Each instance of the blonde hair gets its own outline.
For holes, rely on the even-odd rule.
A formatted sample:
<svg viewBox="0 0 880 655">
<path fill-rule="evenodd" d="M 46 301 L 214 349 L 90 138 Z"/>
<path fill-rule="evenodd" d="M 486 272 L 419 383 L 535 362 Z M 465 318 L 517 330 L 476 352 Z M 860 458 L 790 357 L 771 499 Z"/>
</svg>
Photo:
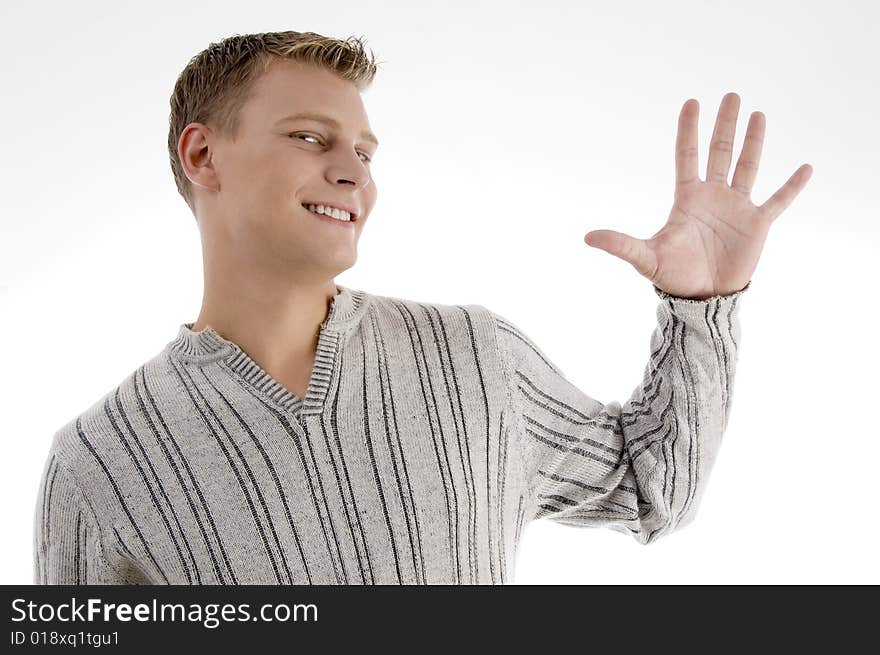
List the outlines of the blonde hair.
<svg viewBox="0 0 880 655">
<path fill-rule="evenodd" d="M 191 59 L 178 77 L 170 101 L 168 148 L 170 162 L 177 189 L 195 216 L 192 185 L 186 176 L 177 153 L 177 143 L 184 128 L 191 122 L 209 124 L 221 135 L 231 140 L 236 138 L 240 124 L 239 113 L 250 97 L 254 84 L 273 62 L 282 59 L 309 63 L 330 71 L 351 82 L 362 92 L 372 83 L 378 67 L 372 50 L 368 58 L 361 37 L 351 36 L 344 40 L 328 37 L 312 32 L 283 31 L 232 36 L 210 45 Z"/>
</svg>

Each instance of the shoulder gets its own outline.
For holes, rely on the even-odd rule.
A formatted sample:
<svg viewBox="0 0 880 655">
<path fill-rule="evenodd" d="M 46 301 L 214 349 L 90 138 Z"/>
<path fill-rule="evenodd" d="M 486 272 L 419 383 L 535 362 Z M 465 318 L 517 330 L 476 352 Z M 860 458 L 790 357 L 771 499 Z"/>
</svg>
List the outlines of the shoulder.
<svg viewBox="0 0 880 655">
<path fill-rule="evenodd" d="M 468 302 L 443 302 L 430 299 L 374 294 L 371 298 L 368 311 L 359 325 L 359 333 L 367 340 L 377 339 L 387 345 L 391 342 L 396 347 L 421 350 L 427 348 L 441 352 L 447 358 L 457 354 L 462 357 L 474 357 L 468 353 L 475 351 L 481 354 L 481 361 L 486 357 L 494 359 L 498 351 L 495 314 L 483 304 Z"/>
<path fill-rule="evenodd" d="M 422 330 L 459 333 L 471 331 L 483 337 L 489 335 L 494 339 L 495 314 L 482 304 L 445 302 L 396 296 L 371 294 L 367 321 L 368 325 L 371 317 L 389 325 L 409 331 Z"/>
<path fill-rule="evenodd" d="M 180 393 L 183 386 L 178 370 L 186 365 L 172 360 L 164 350 L 138 366 L 98 398 L 56 430 L 52 437 L 49 453 L 57 455 L 60 460 L 78 479 L 85 480 L 99 472 L 102 466 L 115 456 L 125 457 L 133 436 L 151 428 L 158 429 L 151 408 L 167 406 L 169 400 Z"/>
</svg>

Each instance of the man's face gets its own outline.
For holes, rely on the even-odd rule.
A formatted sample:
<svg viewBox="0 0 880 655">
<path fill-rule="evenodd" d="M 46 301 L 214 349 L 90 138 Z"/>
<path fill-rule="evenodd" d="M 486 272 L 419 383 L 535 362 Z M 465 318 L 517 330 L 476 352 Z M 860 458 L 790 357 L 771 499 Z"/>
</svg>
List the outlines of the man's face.
<svg viewBox="0 0 880 655">
<path fill-rule="evenodd" d="M 283 60 L 274 62 L 260 79 L 240 115 L 240 129 L 234 143 L 218 136 L 213 130 L 208 137 L 213 149 L 212 159 L 217 178 L 213 189 L 198 188 L 200 221 L 203 237 L 207 228 L 209 240 L 222 239 L 226 248 L 233 247 L 237 256 L 255 268 L 277 267 L 285 274 L 293 269 L 301 281 L 323 281 L 354 265 L 358 238 L 376 201 L 377 190 L 369 167 L 378 146 L 368 138 L 371 131 L 359 91 L 353 84 L 328 71 L 297 62 Z M 311 212 L 303 203 L 327 204 L 355 209 L 357 219 L 351 224 Z M 339 123 L 335 126 L 308 118 L 287 119 L 299 113 L 322 115 Z"/>
</svg>

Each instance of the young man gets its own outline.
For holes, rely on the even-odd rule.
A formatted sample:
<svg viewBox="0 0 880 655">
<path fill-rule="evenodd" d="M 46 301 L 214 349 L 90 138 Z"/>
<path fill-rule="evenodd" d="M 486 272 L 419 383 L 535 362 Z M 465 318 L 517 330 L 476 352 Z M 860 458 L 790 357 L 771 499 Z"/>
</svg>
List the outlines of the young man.
<svg viewBox="0 0 880 655">
<path fill-rule="evenodd" d="M 697 178 L 697 103 L 686 101 L 679 121 L 676 200 L 667 225 L 647 241 L 604 229 L 587 234 L 587 243 L 627 260 L 652 282 L 660 299 L 645 378 L 626 403 L 599 403 L 572 383 L 514 323 L 481 305 L 441 305 L 377 295 L 335 284 L 334 277 L 355 264 L 359 239 L 378 196 L 369 168 L 377 147 L 360 96 L 376 72 L 358 40 L 338 41 L 309 32 L 233 36 L 197 55 L 182 72 L 171 100 L 169 154 L 178 189 L 192 210 L 202 235 L 205 284 L 201 313 L 155 356 L 53 436 L 35 508 L 34 581 L 43 584 L 413 584 L 510 582 L 523 526 L 539 517 L 577 526 L 605 526 L 648 544 L 693 520 L 729 418 L 739 340 L 738 302 L 754 271 L 769 225 L 805 184 L 810 170 L 803 168 L 761 208 L 749 202 L 763 135 L 763 114 L 754 113 L 731 187 L 726 183 L 739 97 L 725 95 L 713 137 L 706 183 Z"/>
</svg>

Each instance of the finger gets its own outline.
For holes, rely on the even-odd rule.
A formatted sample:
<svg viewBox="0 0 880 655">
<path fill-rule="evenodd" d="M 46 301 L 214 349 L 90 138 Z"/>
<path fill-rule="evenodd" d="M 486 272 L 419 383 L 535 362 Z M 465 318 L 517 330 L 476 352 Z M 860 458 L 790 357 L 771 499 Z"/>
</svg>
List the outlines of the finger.
<svg viewBox="0 0 880 655">
<path fill-rule="evenodd" d="M 752 112 L 741 152 L 731 185 L 733 189 L 749 197 L 751 193 L 755 180 L 761 155 L 766 126 L 766 118 L 762 112 Z"/>
<path fill-rule="evenodd" d="M 675 149 L 676 181 L 676 186 L 692 183 L 699 180 L 698 175 L 698 128 L 699 104 L 696 99 L 689 99 L 683 105 L 679 117 Z"/>
<path fill-rule="evenodd" d="M 589 245 L 605 251 L 629 263 L 642 275 L 653 281 L 657 266 L 653 252 L 647 246 L 645 240 L 637 239 L 616 231 L 603 229 L 589 232 L 585 237 L 585 242 Z"/>
<path fill-rule="evenodd" d="M 740 98 L 738 94 L 731 92 L 724 96 L 720 105 L 710 144 L 706 177 L 706 182 L 722 182 L 726 184 L 731 161 L 733 142 L 740 103 Z"/>
<path fill-rule="evenodd" d="M 795 172 L 783 186 L 779 189 L 762 205 L 757 209 L 761 210 L 768 220 L 772 222 L 786 209 L 803 188 L 812 175 L 812 165 L 805 164 L 800 167 Z"/>
</svg>

